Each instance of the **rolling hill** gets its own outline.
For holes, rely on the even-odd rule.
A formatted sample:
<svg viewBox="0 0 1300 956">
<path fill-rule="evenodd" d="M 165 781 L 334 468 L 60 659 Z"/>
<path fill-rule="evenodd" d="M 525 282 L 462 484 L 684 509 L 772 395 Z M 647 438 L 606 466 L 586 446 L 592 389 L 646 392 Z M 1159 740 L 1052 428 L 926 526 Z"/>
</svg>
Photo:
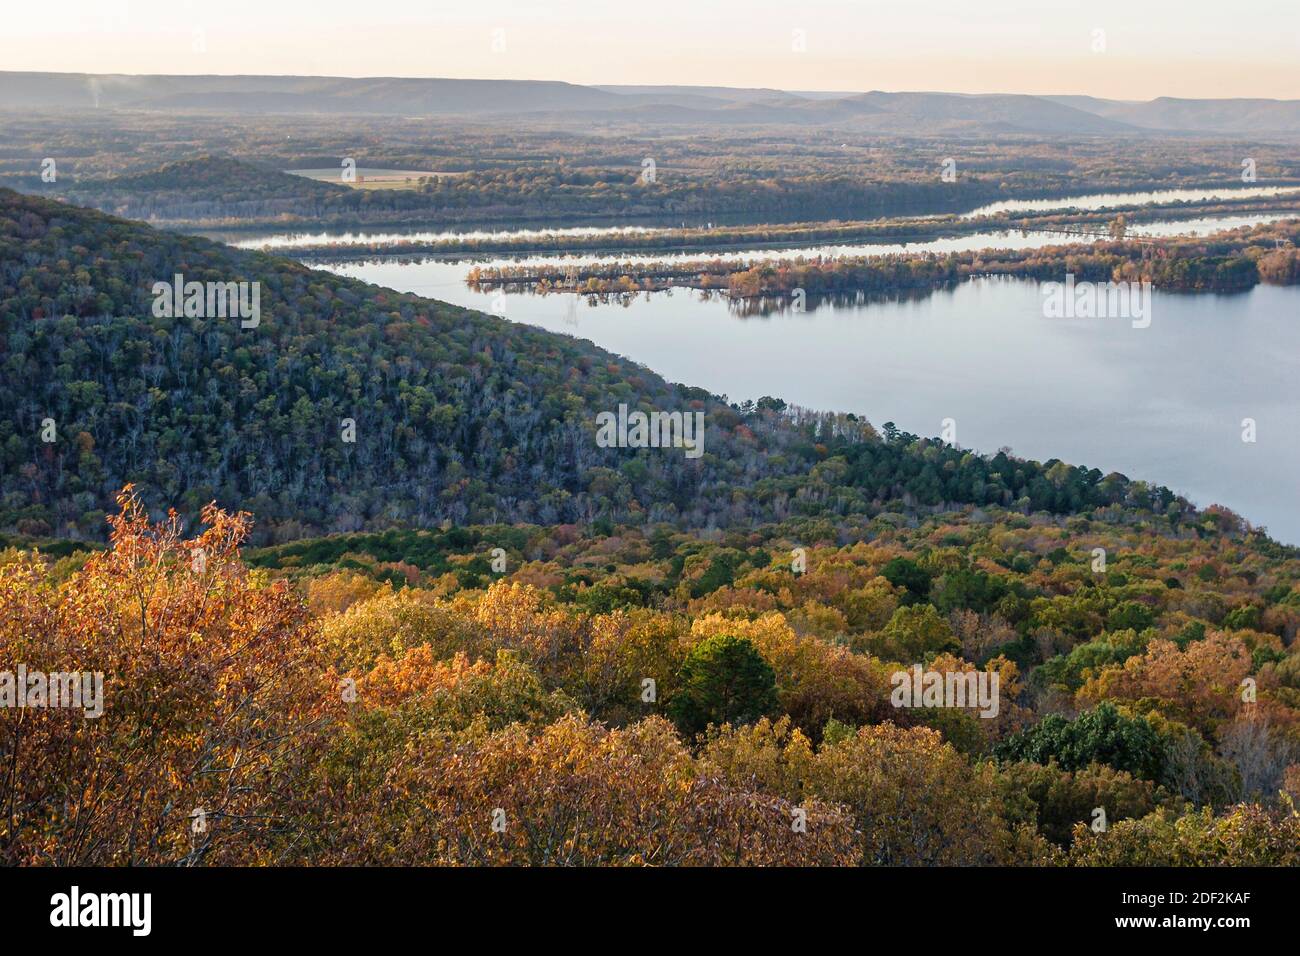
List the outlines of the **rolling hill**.
<svg viewBox="0 0 1300 956">
<path fill-rule="evenodd" d="M 271 114 L 522 117 L 563 124 L 599 123 L 630 119 L 672 125 L 823 125 L 832 123 L 892 133 L 962 132 L 1114 135 L 1144 131 L 1215 133 L 1300 133 L 1300 101 L 1156 99 L 1148 102 L 1125 102 L 1082 96 L 974 95 L 933 92 L 798 93 L 779 90 L 684 86 L 584 86 L 557 81 L 379 77 L 369 78 L 284 76 L 199 76 L 0 72 L 0 110 L 134 110 L 184 114 L 207 111 L 246 115 Z"/>
<path fill-rule="evenodd" d="M 118 109 L 170 111 L 211 110 L 241 113 L 278 112 L 309 113 L 376 113 L 421 115 L 613 108 L 619 101 L 615 94 L 562 82 L 538 81 L 272 76 L 207 76 L 35 73 L 0 72 L 0 109 Z"/>
</svg>

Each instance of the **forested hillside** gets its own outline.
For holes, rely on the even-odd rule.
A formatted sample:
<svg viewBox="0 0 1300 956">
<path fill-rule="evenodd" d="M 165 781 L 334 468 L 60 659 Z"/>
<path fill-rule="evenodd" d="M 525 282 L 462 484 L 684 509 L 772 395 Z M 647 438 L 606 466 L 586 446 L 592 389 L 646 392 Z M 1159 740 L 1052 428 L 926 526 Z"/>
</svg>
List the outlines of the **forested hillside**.
<svg viewBox="0 0 1300 956">
<path fill-rule="evenodd" d="M 580 168 L 541 161 L 534 165 L 414 176 L 410 190 L 362 190 L 308 179 L 225 156 L 213 155 L 170 163 L 154 171 L 77 182 L 65 192 L 70 201 L 137 219 L 155 218 L 177 223 L 281 222 L 284 216 L 312 225 L 437 220 L 610 218 L 764 214 L 780 221 L 801 215 L 836 215 L 847 209 L 876 215 L 909 210 L 962 210 L 1004 197 L 1000 183 L 991 178 L 971 179 L 958 185 L 931 178 L 908 182 L 869 181 L 826 170 L 808 175 L 773 177 L 731 168 L 724 179 L 707 178 L 695 170 L 647 183 L 639 159 L 611 169 L 607 156 L 599 166 Z"/>
<path fill-rule="evenodd" d="M 416 296 L 395 293 L 270 256 L 161 232 L 94 212 L 0 190 L 0 358 L 8 387 L 0 394 L 1 531 L 102 539 L 104 514 L 121 484 L 133 481 L 152 508 L 174 507 L 193 520 L 205 502 L 256 512 L 263 541 L 312 533 L 450 522 L 670 522 L 684 527 L 731 526 L 792 516 L 870 515 L 885 510 L 933 510 L 952 503 L 994 504 L 1065 513 L 1112 507 L 1178 524 L 1195 510 L 1167 489 L 1058 462 L 1025 462 L 1002 453 L 986 458 L 886 427 L 879 432 L 853 414 L 816 414 L 789 409 L 777 398 L 734 406 L 702 390 L 668 383 L 652 372 L 594 346 Z M 704 413 L 704 455 L 690 460 L 678 449 L 599 448 L 595 417 L 622 404 L 650 411 Z M 153 285 L 180 273 L 188 280 L 260 282 L 260 322 L 248 329 L 238 319 L 160 318 L 153 314 Z"/>
<path fill-rule="evenodd" d="M 184 536 L 175 521 L 151 523 L 129 488 L 121 497 L 110 550 L 52 561 L 40 554 L 0 551 L 0 645 L 35 668 L 76 665 L 105 673 L 106 712 L 97 720 L 0 708 L 0 754 L 23 771 L 0 777 L 11 810 L 0 828 L 0 861 L 9 864 L 1011 865 L 1300 865 L 1300 653 L 1300 562 L 1216 508 L 1182 531 L 982 509 L 909 524 L 895 514 L 837 529 L 824 520 L 701 536 L 659 528 L 491 527 L 341 536 L 239 554 L 249 517 L 207 510 L 202 533 Z M 901 706 L 892 687 L 913 666 L 996 683 L 996 714 L 967 705 Z"/>
<path fill-rule="evenodd" d="M 260 164 L 214 156 L 203 156 L 163 165 L 156 170 L 76 183 L 66 196 L 71 202 L 138 219 L 211 218 L 244 215 L 276 216 L 291 213 L 324 213 L 333 204 L 362 198 L 340 183 L 329 183 L 291 174 Z"/>
</svg>

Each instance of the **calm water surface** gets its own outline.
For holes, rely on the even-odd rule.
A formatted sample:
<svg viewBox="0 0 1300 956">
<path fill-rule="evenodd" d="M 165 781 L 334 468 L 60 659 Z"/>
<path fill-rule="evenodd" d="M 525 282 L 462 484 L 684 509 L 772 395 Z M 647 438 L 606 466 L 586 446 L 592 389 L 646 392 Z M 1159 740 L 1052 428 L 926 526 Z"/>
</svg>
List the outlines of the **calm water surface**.
<svg viewBox="0 0 1300 956">
<path fill-rule="evenodd" d="M 653 227 L 629 224 L 608 226 L 545 227 L 486 229 L 433 230 L 422 228 L 383 230 L 275 232 L 267 233 L 205 233 L 212 238 L 243 248 L 268 248 L 278 250 L 291 250 L 296 247 L 329 243 L 350 244 L 368 244 L 406 240 L 417 241 L 434 241 L 448 239 L 518 239 L 557 236 L 611 236 L 660 230 Z M 1065 198 L 1005 201 L 982 206 L 963 215 L 967 217 L 994 214 L 1004 211 L 1047 211 L 1071 208 L 1094 210 L 1122 205 L 1215 199 L 1236 199 L 1300 193 L 1300 187 L 1225 187 L 1214 189 L 1188 189 L 1119 193 L 1098 193 Z M 692 223 L 701 228 L 705 223 Z"/>
</svg>

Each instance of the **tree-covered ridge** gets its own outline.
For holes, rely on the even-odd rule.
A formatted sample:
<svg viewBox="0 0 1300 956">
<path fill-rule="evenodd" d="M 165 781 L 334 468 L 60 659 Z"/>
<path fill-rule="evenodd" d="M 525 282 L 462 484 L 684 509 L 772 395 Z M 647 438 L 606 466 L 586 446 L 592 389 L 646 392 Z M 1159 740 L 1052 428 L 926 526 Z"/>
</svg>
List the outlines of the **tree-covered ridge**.
<svg viewBox="0 0 1300 956">
<path fill-rule="evenodd" d="M 300 579 L 348 568 L 395 586 L 435 587 L 447 593 L 485 587 L 492 581 L 522 578 L 550 589 L 558 600 L 602 607 L 677 607 L 731 584 L 747 571 L 789 565 L 783 556 L 795 546 L 813 547 L 858 540 L 888 542 L 910 551 L 927 552 L 939 546 L 965 549 L 973 562 L 990 561 L 1014 577 L 1093 563 L 1093 547 L 1106 547 L 1112 556 L 1093 584 L 1128 580 L 1115 566 L 1124 563 L 1178 590 L 1220 589 L 1219 570 L 1225 562 L 1240 570 L 1231 576 L 1252 587 L 1269 575 L 1300 578 L 1300 549 L 1276 543 L 1226 508 L 1214 505 L 1182 524 L 1112 508 L 1088 517 L 970 506 L 924 517 L 889 513 L 847 520 L 805 517 L 757 527 L 706 532 L 661 525 L 628 526 L 601 520 L 586 528 L 574 525 L 542 526 L 523 524 L 470 525 L 336 534 L 247 549 L 243 556 L 250 566 Z M 15 539 L 0 543 L 62 557 L 84 546 L 71 541 L 32 542 Z M 1161 577 L 1157 565 L 1138 554 L 1158 551 L 1179 565 Z M 491 552 L 502 548 L 509 573 L 491 569 Z M 929 595 L 928 585 L 913 577 L 911 592 Z M 818 579 L 811 569 L 796 580 L 800 587 Z M 1182 574 L 1193 565 L 1200 572 L 1194 580 Z M 1078 582 L 1066 575 L 1062 592 Z M 910 578 L 900 574 L 898 584 L 906 586 Z"/>
<path fill-rule="evenodd" d="M 814 519 L 758 532 L 687 534 L 664 526 L 585 535 L 578 527 L 505 527 L 347 536 L 262 550 L 251 560 L 292 570 L 290 580 L 248 567 L 239 550 L 249 518 L 206 509 L 204 532 L 187 539 L 175 518 L 153 525 L 127 489 L 109 550 L 50 561 L 35 553 L 0 552 L 0 644 L 34 668 L 74 667 L 106 675 L 102 717 L 0 707 L 0 758 L 26 771 L 0 777 L 0 798 L 12 809 L 0 834 L 0 859 L 8 863 L 130 864 L 967 865 L 1297 865 L 1300 861 L 1300 654 L 1300 562 L 1217 509 L 1182 530 L 990 510 L 927 520 L 913 527 L 879 518 L 851 532 Z M 998 676 L 1000 710 L 987 719 L 970 707 L 897 705 L 892 675 L 915 664 L 942 673 Z M 414 563 L 367 564 L 368 554 L 409 555 Z"/>
<path fill-rule="evenodd" d="M 1005 276 L 1060 282 L 1068 273 L 1081 282 L 1148 282 L 1159 290 L 1190 292 L 1233 292 L 1247 290 L 1262 282 L 1279 285 L 1300 284 L 1300 220 L 1292 218 L 1268 224 L 1224 230 L 1209 236 L 1166 240 L 1157 245 L 1139 239 L 1056 245 L 1024 250 L 990 249 L 942 253 L 929 252 L 876 255 L 782 257 L 746 261 L 674 259 L 655 262 L 599 261 L 577 264 L 563 262 L 470 268 L 466 282 L 476 289 L 575 293 L 594 295 L 623 294 L 680 287 L 717 290 L 737 299 L 790 296 L 796 289 L 817 297 L 940 289 L 972 277 Z M 1117 234 L 1123 235 L 1123 218 L 1111 224 Z"/>
<path fill-rule="evenodd" d="M 188 223 L 252 220 L 271 224 L 284 215 L 307 223 L 459 219 L 467 213 L 492 219 L 512 207 L 551 217 L 668 216 L 751 212 L 756 201 L 767 214 L 780 218 L 808 211 L 832 216 L 836 201 L 861 210 L 954 209 L 972 207 L 1002 197 L 998 182 L 980 180 L 956 186 L 932 178 L 923 182 L 857 182 L 829 172 L 798 179 L 769 179 L 736 173 L 707 187 L 698 175 L 653 183 L 644 182 L 639 159 L 625 168 L 571 168 L 550 164 L 417 176 L 412 189 L 371 191 L 307 179 L 253 163 L 216 155 L 169 163 L 159 169 L 75 183 L 66 194 L 73 201 L 140 219 L 153 218 Z M 335 158 L 328 167 L 340 168 Z"/>
<path fill-rule="evenodd" d="M 267 534 L 282 538 L 334 531 L 454 522 L 671 522 L 685 527 L 730 526 L 802 515 L 834 517 L 970 503 L 1067 512 L 1110 507 L 1159 512 L 1175 522 L 1194 516 L 1194 509 L 1167 489 L 1071 465 L 974 454 L 886 427 L 883 435 L 853 415 L 803 413 L 776 399 L 733 405 L 702 390 L 667 383 L 653 372 L 591 345 L 430 300 L 307 269 L 293 261 L 169 234 L 90 211 L 5 191 L 0 193 L 0 357 L 9 386 L 0 397 L 0 463 L 4 477 L 0 530 L 69 537 L 101 537 L 103 513 L 120 483 L 134 482 L 153 507 L 173 506 L 192 519 L 206 501 L 256 511 Z M 594 439 L 596 415 L 622 405 L 646 411 L 702 411 L 706 422 L 704 456 L 692 461 L 676 449 L 601 448 Z M 180 273 L 189 281 L 261 283 L 261 320 L 255 328 L 242 328 L 239 319 L 156 318 L 152 287 Z M 355 423 L 354 442 L 345 441 L 348 420 Z"/>
<path fill-rule="evenodd" d="M 309 209 L 313 203 L 323 205 L 350 194 L 350 190 L 340 183 L 329 183 L 287 173 L 266 165 L 218 155 L 208 155 L 164 164 L 157 169 L 102 179 L 91 179 L 73 183 L 64 196 L 72 202 L 139 219 L 166 219 L 177 206 L 183 206 L 193 217 L 237 215 L 239 210 L 256 210 L 268 215 Z"/>
</svg>

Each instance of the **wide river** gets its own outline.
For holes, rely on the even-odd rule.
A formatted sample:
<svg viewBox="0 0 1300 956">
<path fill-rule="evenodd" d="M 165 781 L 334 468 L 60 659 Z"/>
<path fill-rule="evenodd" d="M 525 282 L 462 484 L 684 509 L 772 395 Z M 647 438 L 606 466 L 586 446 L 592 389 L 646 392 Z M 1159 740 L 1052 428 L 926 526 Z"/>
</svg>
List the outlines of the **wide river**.
<svg viewBox="0 0 1300 956">
<path fill-rule="evenodd" d="M 289 251 L 297 247 L 329 243 L 350 244 L 373 244 L 404 240 L 425 242 L 449 239 L 514 239 L 563 236 L 608 236 L 655 231 L 654 227 L 629 224 L 546 228 L 541 227 L 482 229 L 437 229 L 407 228 L 360 230 L 353 232 L 307 231 L 259 233 L 224 233 L 219 231 L 206 233 L 209 237 L 243 248 L 264 248 L 276 251 Z M 969 217 L 994 214 L 1004 211 L 1029 211 L 1048 212 L 1069 209 L 1092 211 L 1116 206 L 1213 200 L 1262 198 L 1300 193 L 1300 186 L 1252 186 L 1165 190 L 1122 193 L 1097 193 L 1054 199 L 1008 200 L 981 206 L 962 215 Z M 705 226 L 703 222 L 691 224 L 697 227 Z"/>
<path fill-rule="evenodd" d="M 457 260 L 343 262 L 323 267 L 386 287 L 428 296 L 585 339 L 642 363 L 670 380 L 708 388 L 735 401 L 773 395 L 802 406 L 857 412 L 878 426 L 890 420 L 906 431 L 937 437 L 946 418 L 955 419 L 957 444 L 985 453 L 1007 446 L 1020 456 L 1043 460 L 1056 458 L 1169 486 L 1202 506 L 1220 502 L 1285 542 L 1300 544 L 1300 375 L 1300 287 L 1262 287 L 1237 295 L 1154 294 L 1149 328 L 1135 328 L 1128 319 L 1046 319 L 1040 289 L 1030 281 L 982 278 L 920 298 L 853 304 L 810 303 L 807 312 L 775 311 L 754 316 L 723 298 L 689 290 L 640 294 L 627 301 L 599 302 L 572 294 L 494 294 L 468 289 L 463 279 L 471 264 L 544 260 L 536 256 L 508 260 L 494 256 Z M 1025 248 L 1062 240 L 1036 235 L 992 234 L 924 243 L 731 253 L 739 258 L 806 253 L 885 252 L 997 246 Z M 1198 232 L 1257 220 L 1226 218 L 1195 223 Z M 1187 222 L 1145 227 L 1152 235 L 1187 231 Z M 1243 419 L 1255 420 L 1256 441 L 1243 441 Z"/>
</svg>

